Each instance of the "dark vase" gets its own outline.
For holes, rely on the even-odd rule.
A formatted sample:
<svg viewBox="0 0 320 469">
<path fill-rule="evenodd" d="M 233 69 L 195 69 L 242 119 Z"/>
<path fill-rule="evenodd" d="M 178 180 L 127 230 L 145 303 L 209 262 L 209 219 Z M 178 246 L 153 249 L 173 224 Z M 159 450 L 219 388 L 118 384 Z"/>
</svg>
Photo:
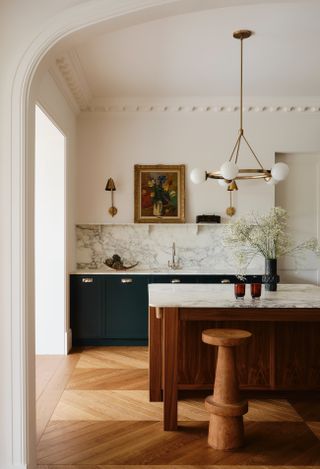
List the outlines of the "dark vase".
<svg viewBox="0 0 320 469">
<path fill-rule="evenodd" d="M 278 283 L 280 279 L 278 275 L 277 274 L 277 259 L 265 259 L 265 275 L 263 275 L 262 280 L 265 286 L 265 290 L 268 291 L 276 291 L 277 289 L 277 283 Z"/>
</svg>

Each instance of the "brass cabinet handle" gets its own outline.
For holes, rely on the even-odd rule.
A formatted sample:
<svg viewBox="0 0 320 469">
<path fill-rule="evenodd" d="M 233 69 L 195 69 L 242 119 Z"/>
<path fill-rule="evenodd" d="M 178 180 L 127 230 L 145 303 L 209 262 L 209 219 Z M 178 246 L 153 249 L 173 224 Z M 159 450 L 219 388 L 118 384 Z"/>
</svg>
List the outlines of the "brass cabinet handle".
<svg viewBox="0 0 320 469">
<path fill-rule="evenodd" d="M 89 278 L 82 278 L 82 283 L 93 283 L 93 278 L 91 277 L 92 278 L 87 277 Z"/>
<path fill-rule="evenodd" d="M 176 284 L 176 283 L 180 283 L 182 281 L 179 279 L 173 279 L 172 278 L 171 283 Z"/>
<path fill-rule="evenodd" d="M 231 283 L 229 279 L 224 279 L 220 281 L 222 282 L 220 283 L 225 284 L 230 284 Z"/>
<path fill-rule="evenodd" d="M 122 278 L 121 281 L 122 284 L 131 284 L 133 282 L 132 278 Z"/>
</svg>

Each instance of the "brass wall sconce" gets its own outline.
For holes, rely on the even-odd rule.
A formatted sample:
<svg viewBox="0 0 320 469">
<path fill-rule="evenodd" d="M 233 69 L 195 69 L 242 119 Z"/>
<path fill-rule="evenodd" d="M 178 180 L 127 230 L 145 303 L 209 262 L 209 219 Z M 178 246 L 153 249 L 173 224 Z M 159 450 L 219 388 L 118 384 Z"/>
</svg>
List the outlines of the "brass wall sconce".
<svg viewBox="0 0 320 469">
<path fill-rule="evenodd" d="M 107 191 L 111 191 L 111 206 L 108 211 L 112 217 L 116 215 L 118 210 L 117 209 L 114 205 L 113 193 L 116 189 L 115 184 L 112 178 L 109 178 L 106 185 L 105 190 Z"/>
</svg>

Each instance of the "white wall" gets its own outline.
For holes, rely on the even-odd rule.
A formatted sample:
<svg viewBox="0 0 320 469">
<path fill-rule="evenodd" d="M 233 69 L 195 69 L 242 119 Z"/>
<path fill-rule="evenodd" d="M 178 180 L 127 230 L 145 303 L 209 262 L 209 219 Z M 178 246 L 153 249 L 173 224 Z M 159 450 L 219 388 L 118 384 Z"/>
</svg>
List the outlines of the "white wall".
<svg viewBox="0 0 320 469">
<path fill-rule="evenodd" d="M 64 354 L 65 348 L 65 320 L 66 314 L 65 293 L 65 250 L 65 137 L 42 110 L 37 106 L 36 111 L 35 194 L 35 301 L 36 323 L 36 354 Z"/>
<path fill-rule="evenodd" d="M 76 247 L 75 242 L 75 179 L 76 157 L 76 117 L 63 96 L 49 72 L 36 78 L 37 84 L 36 88 L 35 99 L 42 107 L 66 137 L 65 172 L 65 184 L 66 196 L 65 207 L 66 239 L 65 237 L 66 249 L 66 272 L 67 274 L 75 268 Z M 71 342 L 69 312 L 69 279 L 68 275 L 64 278 L 65 286 L 65 304 L 64 309 L 66 312 L 64 323 L 64 329 L 66 336 L 65 342 L 66 346 L 65 350 L 59 353 L 67 352 L 71 346 Z"/>
<path fill-rule="evenodd" d="M 237 137 L 239 116 L 237 112 L 169 112 L 132 112 L 128 111 L 95 114 L 90 112 L 80 115 L 78 125 L 77 185 L 77 223 L 133 222 L 134 202 L 134 188 L 133 184 L 134 164 L 186 164 L 186 220 L 194 223 L 196 215 L 206 213 L 225 215 L 225 210 L 229 203 L 229 194 L 214 181 L 210 180 L 201 185 L 193 185 L 188 178 L 192 167 L 201 167 L 207 170 L 218 169 L 229 156 Z M 244 126 L 248 140 L 253 147 L 264 165 L 269 168 L 274 162 L 275 152 L 302 152 L 316 151 L 320 149 L 320 114 L 307 112 L 261 112 L 245 112 L 244 119 Z M 239 190 L 235 195 L 234 203 L 238 216 L 252 210 L 265 211 L 274 205 L 274 187 L 266 184 L 262 181 L 239 182 Z M 109 215 L 110 195 L 104 189 L 108 177 L 113 177 L 117 189 L 114 194 L 115 204 L 119 213 L 113 218 Z M 239 162 L 243 168 L 249 163 L 255 167 L 255 160 L 245 151 L 240 153 Z M 213 98 L 208 98 L 207 103 L 214 102 Z M 262 100 L 267 105 L 269 100 Z"/>
<path fill-rule="evenodd" d="M 49 72 L 39 77 L 39 85 L 38 83 L 35 99 L 50 117 L 59 129 L 62 131 L 66 138 L 66 206 L 67 240 L 66 238 L 67 248 L 67 271 L 74 269 L 75 263 L 75 236 L 74 232 L 75 216 L 75 179 L 77 143 L 77 119 Z"/>
</svg>

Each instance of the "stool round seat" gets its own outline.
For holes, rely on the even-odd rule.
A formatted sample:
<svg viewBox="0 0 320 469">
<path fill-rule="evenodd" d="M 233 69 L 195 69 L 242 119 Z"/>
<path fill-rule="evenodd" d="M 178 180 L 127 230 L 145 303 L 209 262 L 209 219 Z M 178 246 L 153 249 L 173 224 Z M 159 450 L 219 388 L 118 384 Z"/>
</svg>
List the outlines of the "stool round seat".
<svg viewBox="0 0 320 469">
<path fill-rule="evenodd" d="M 202 332 L 202 341 L 210 345 L 223 346 L 237 346 L 247 341 L 252 335 L 250 332 L 244 330 L 234 329 L 207 329 Z"/>
</svg>

